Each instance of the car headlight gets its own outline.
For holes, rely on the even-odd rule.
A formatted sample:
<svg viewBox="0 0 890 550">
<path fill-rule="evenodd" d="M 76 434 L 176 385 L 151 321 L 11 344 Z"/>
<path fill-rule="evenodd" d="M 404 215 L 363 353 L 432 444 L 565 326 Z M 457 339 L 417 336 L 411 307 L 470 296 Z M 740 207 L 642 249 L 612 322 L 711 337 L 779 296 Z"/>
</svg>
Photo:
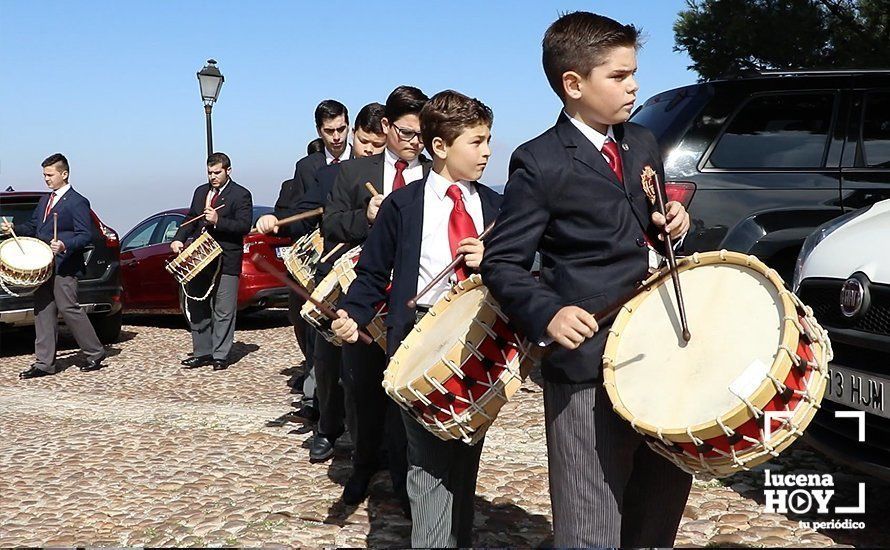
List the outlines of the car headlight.
<svg viewBox="0 0 890 550">
<path fill-rule="evenodd" d="M 832 233 L 846 223 L 866 212 L 872 207 L 868 206 L 844 214 L 825 223 L 817 227 L 805 240 L 796 261 L 792 282 L 792 290 L 795 294 L 798 292 L 802 274 L 802 268 L 804 264 L 817 245 L 827 238 Z"/>
</svg>

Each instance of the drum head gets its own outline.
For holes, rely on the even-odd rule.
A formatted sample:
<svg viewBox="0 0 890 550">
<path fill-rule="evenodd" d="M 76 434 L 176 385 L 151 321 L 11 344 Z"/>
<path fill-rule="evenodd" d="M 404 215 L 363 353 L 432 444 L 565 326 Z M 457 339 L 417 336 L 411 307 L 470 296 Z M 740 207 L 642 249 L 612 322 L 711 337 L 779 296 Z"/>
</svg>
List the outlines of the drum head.
<svg viewBox="0 0 890 550">
<path fill-rule="evenodd" d="M 748 399 L 758 388 L 773 365 L 782 340 L 784 305 L 777 286 L 762 273 L 751 267 L 720 262 L 701 265 L 681 272 L 680 278 L 691 339 L 687 344 L 682 339 L 672 280 L 668 279 L 656 289 L 643 295 L 623 327 L 616 320 L 617 346 L 606 350 L 613 360 L 615 391 L 632 418 L 667 431 L 682 430 L 715 420 L 741 404 L 740 396 Z"/>
<path fill-rule="evenodd" d="M 9 239 L 0 244 L 0 261 L 11 268 L 16 270 L 29 271 L 38 270 L 44 268 L 53 262 L 53 256 L 51 248 L 45 243 L 37 239 L 26 237 L 19 237 L 18 242 L 21 246 L 21 248 L 17 245 L 14 239 Z"/>
<path fill-rule="evenodd" d="M 446 354 L 456 345 L 460 345 L 461 363 L 470 352 L 459 342 L 471 332 L 471 327 L 476 320 L 482 304 L 489 293 L 484 286 L 479 285 L 451 297 L 447 307 L 437 312 L 434 323 L 423 323 L 424 331 L 417 340 L 419 344 L 400 351 L 398 364 L 400 367 L 392 379 L 392 385 L 397 388 L 404 387 L 425 374 L 432 366 L 437 365 Z"/>
</svg>

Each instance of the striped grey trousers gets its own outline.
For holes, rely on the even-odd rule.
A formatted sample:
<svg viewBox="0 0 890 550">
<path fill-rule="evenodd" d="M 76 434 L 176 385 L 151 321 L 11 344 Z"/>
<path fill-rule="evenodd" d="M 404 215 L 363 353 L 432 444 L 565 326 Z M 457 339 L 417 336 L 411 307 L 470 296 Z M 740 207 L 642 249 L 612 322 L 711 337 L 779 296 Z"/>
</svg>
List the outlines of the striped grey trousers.
<svg viewBox="0 0 890 550">
<path fill-rule="evenodd" d="M 692 477 L 653 452 L 627 422 L 614 413 L 609 397 L 601 384 L 564 384 L 544 381 L 544 400 L 551 502 L 553 514 L 554 547 L 672 547 L 691 486 Z"/>
<path fill-rule="evenodd" d="M 412 516 L 411 545 L 415 548 L 472 547 L 472 531 L 474 515 L 474 499 L 480 459 L 484 440 L 470 446 L 456 440 L 444 441 L 432 434 L 402 410 L 401 414 L 406 431 L 408 447 L 408 459 L 407 490 L 410 501 Z"/>
</svg>

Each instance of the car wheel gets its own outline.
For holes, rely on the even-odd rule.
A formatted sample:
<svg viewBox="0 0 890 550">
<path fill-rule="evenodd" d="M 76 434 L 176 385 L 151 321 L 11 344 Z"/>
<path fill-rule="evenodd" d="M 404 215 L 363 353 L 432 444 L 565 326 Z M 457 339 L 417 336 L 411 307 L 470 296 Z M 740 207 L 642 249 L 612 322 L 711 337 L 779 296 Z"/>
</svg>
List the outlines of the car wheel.
<svg viewBox="0 0 890 550">
<path fill-rule="evenodd" d="M 122 311 L 116 313 L 99 317 L 92 317 L 91 320 L 97 336 L 102 344 L 110 344 L 117 343 L 120 337 L 122 322 Z"/>
</svg>

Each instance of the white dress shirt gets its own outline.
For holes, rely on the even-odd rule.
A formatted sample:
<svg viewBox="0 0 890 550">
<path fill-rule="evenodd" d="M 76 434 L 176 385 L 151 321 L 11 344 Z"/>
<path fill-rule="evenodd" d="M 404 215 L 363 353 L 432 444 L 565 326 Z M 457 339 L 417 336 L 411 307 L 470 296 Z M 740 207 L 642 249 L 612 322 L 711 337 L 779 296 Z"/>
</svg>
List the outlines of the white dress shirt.
<svg viewBox="0 0 890 550">
<path fill-rule="evenodd" d="M 422 233 L 419 268 L 417 284 L 417 292 L 421 291 L 427 284 L 453 260 L 448 235 L 448 225 L 454 202 L 447 195 L 447 191 L 451 185 L 457 185 L 461 190 L 466 211 L 470 214 L 478 235 L 484 230 L 484 222 L 481 199 L 475 186 L 465 181 L 452 182 L 432 171 L 425 184 L 424 195 Z M 450 277 L 444 278 L 418 300 L 420 306 L 429 307 L 450 290 L 456 275 L 452 273 Z"/>
<path fill-rule="evenodd" d="M 395 162 L 401 159 L 387 148 L 385 148 L 384 157 L 383 190 L 382 194 L 386 196 L 393 190 L 393 183 L 396 173 Z M 418 158 L 409 162 L 407 167 L 403 171 L 404 180 L 406 185 L 423 177 L 423 168 Z"/>
<path fill-rule="evenodd" d="M 346 146 L 342 154 L 338 158 L 339 162 L 343 162 L 350 159 L 351 152 L 352 146 L 347 142 Z M 324 149 L 326 165 L 330 165 L 333 161 L 334 157 L 326 147 Z"/>
</svg>

